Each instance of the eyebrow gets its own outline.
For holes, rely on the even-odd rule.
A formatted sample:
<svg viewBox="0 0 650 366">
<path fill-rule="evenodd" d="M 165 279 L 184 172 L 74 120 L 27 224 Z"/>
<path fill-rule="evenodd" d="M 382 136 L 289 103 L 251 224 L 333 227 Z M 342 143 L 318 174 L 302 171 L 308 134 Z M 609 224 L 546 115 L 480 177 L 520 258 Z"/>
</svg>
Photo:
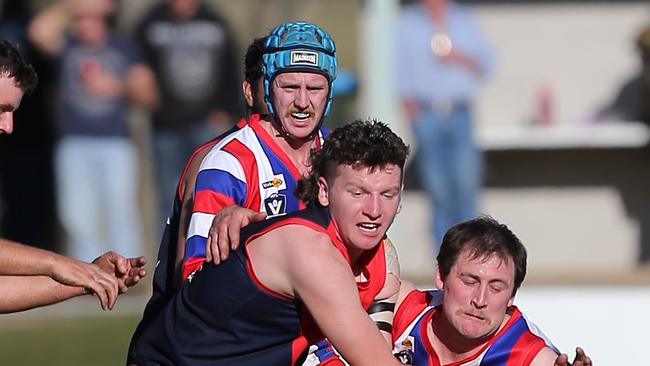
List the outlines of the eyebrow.
<svg viewBox="0 0 650 366">
<path fill-rule="evenodd" d="M 0 111 L 3 112 L 13 112 L 15 109 L 13 105 L 9 104 L 0 104 Z"/>
<path fill-rule="evenodd" d="M 481 280 L 480 276 L 467 273 L 463 272 L 462 272 L 458 275 L 461 277 L 468 277 L 477 280 Z M 493 279 L 486 281 L 489 283 L 502 283 L 507 286 L 508 285 L 508 281 L 500 278 L 495 278 L 497 279 Z"/>
</svg>

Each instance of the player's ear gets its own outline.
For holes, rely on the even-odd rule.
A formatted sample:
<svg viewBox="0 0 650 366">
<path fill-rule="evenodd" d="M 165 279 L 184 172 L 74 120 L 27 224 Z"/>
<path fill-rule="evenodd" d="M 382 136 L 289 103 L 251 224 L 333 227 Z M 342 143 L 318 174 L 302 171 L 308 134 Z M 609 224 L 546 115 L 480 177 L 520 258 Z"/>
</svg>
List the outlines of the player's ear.
<svg viewBox="0 0 650 366">
<path fill-rule="evenodd" d="M 328 184 L 325 178 L 323 177 L 319 177 L 317 182 L 318 186 L 318 200 L 321 205 L 325 207 L 329 206 L 329 189 Z"/>
<path fill-rule="evenodd" d="M 242 83 L 242 89 L 245 99 L 246 103 L 249 108 L 253 108 L 253 98 L 254 98 L 252 85 L 251 84 L 248 80 L 244 80 Z"/>
<path fill-rule="evenodd" d="M 437 266 L 436 269 L 436 279 L 435 277 L 436 288 L 443 290 L 444 288 L 444 283 L 442 277 L 440 266 Z"/>
</svg>

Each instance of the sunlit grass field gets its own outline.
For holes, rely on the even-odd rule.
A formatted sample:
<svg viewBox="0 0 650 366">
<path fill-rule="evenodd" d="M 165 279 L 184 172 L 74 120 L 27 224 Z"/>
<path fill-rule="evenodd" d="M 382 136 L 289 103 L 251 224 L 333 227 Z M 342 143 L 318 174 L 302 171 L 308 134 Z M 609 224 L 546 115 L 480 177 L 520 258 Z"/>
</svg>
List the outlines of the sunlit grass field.
<svg viewBox="0 0 650 366">
<path fill-rule="evenodd" d="M 24 320 L 17 324 L 5 324 L 0 317 L 0 353 L 2 360 L 0 364 L 5 365 L 92 365 L 96 366 L 111 365 L 124 365 L 128 343 L 133 332 L 140 318 L 139 315 L 116 315 L 112 316 Z"/>
</svg>

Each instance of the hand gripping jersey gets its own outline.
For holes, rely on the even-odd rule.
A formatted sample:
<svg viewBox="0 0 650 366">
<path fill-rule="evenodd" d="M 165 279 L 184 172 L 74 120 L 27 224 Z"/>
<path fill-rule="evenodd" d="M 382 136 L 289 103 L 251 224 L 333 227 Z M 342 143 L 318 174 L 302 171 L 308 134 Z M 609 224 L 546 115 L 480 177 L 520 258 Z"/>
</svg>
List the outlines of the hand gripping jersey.
<svg viewBox="0 0 650 366">
<path fill-rule="evenodd" d="M 242 229 L 241 244 L 229 259 L 218 266 L 205 266 L 193 273 L 174 296 L 145 328 L 129 353 L 128 363 L 139 365 L 243 365 L 295 365 L 303 362 L 307 352 L 307 345 L 316 344 L 324 338 L 313 319 L 300 301 L 272 292 L 257 280 L 246 247 L 250 241 L 275 228 L 290 224 L 299 224 L 327 234 L 341 254 L 348 259 L 345 246 L 339 241 L 327 208 L 310 208 L 292 214 L 255 223 Z M 365 253 L 360 260 L 365 281 L 357 285 L 362 305 L 366 310 L 384 285 L 386 273 L 383 242 L 374 249 Z M 323 364 L 336 356 L 333 352 L 328 355 L 326 346 L 323 350 Z"/>
<path fill-rule="evenodd" d="M 193 212 L 188 230 L 183 267 L 183 279 L 203 264 L 207 237 L 215 214 L 228 205 L 234 204 L 260 212 L 265 212 L 269 217 L 280 216 L 304 208 L 304 204 L 293 195 L 300 173 L 283 150 L 262 127 L 259 122 L 259 115 L 253 115 L 246 126 L 222 139 L 204 158 L 196 182 Z M 326 129 L 322 128 L 317 138 L 321 144 L 327 134 Z"/>
<path fill-rule="evenodd" d="M 395 356 L 404 364 L 420 366 L 442 366 L 434 349 L 427 335 L 427 327 L 442 301 L 442 290 L 422 291 L 416 290 L 408 294 L 397 310 L 394 320 L 393 336 Z M 475 354 L 462 361 L 450 364 L 454 366 L 524 366 L 529 365 L 540 350 L 547 346 L 560 353 L 535 324 L 527 320 L 517 307 L 513 306 L 508 309 L 510 318 L 505 326 L 480 350 Z"/>
</svg>

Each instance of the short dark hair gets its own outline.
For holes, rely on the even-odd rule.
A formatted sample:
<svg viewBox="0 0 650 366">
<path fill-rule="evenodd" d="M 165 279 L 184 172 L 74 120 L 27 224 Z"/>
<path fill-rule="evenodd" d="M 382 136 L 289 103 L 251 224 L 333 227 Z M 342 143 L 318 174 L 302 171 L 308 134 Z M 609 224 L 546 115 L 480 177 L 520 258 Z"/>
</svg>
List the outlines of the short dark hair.
<svg viewBox="0 0 650 366">
<path fill-rule="evenodd" d="M 264 47 L 267 37 L 263 37 L 255 38 L 251 44 L 248 47 L 244 57 L 244 79 L 249 82 L 253 90 L 253 105 L 248 112 L 262 114 L 264 110 L 264 100 L 258 100 L 255 92 L 263 76 L 263 59 Z"/>
<path fill-rule="evenodd" d="M 311 166 L 311 174 L 299 181 L 296 194 L 305 204 L 310 205 L 318 202 L 318 181 L 319 177 L 331 178 L 339 165 L 348 165 L 375 168 L 381 168 L 389 164 L 400 166 L 402 176 L 404 172 L 404 166 L 409 153 L 409 147 L 384 123 L 377 120 L 367 119 L 369 120 L 358 120 L 334 129 L 323 145 L 320 150 L 312 150 L 310 158 Z"/>
<path fill-rule="evenodd" d="M 264 45 L 266 41 L 267 37 L 263 37 L 255 38 L 253 41 L 248 47 L 244 57 L 244 76 L 246 80 L 253 84 L 259 80 L 263 77 L 262 64 L 262 58 L 264 51 Z"/>
<path fill-rule="evenodd" d="M 37 81 L 37 76 L 34 68 L 23 60 L 16 46 L 12 45 L 8 40 L 0 40 L 0 76 L 3 77 L 14 78 L 17 86 L 25 93 L 29 93 L 36 87 Z"/>
<path fill-rule="evenodd" d="M 455 225 L 446 232 L 442 241 L 437 259 L 440 273 L 443 280 L 447 277 L 462 251 L 466 249 L 470 252 L 472 258 L 486 258 L 492 255 L 496 255 L 504 261 L 512 260 L 515 268 L 513 296 L 525 278 L 526 272 L 527 253 L 525 248 L 517 236 L 505 225 L 486 215 L 482 215 L 478 217 Z"/>
</svg>

